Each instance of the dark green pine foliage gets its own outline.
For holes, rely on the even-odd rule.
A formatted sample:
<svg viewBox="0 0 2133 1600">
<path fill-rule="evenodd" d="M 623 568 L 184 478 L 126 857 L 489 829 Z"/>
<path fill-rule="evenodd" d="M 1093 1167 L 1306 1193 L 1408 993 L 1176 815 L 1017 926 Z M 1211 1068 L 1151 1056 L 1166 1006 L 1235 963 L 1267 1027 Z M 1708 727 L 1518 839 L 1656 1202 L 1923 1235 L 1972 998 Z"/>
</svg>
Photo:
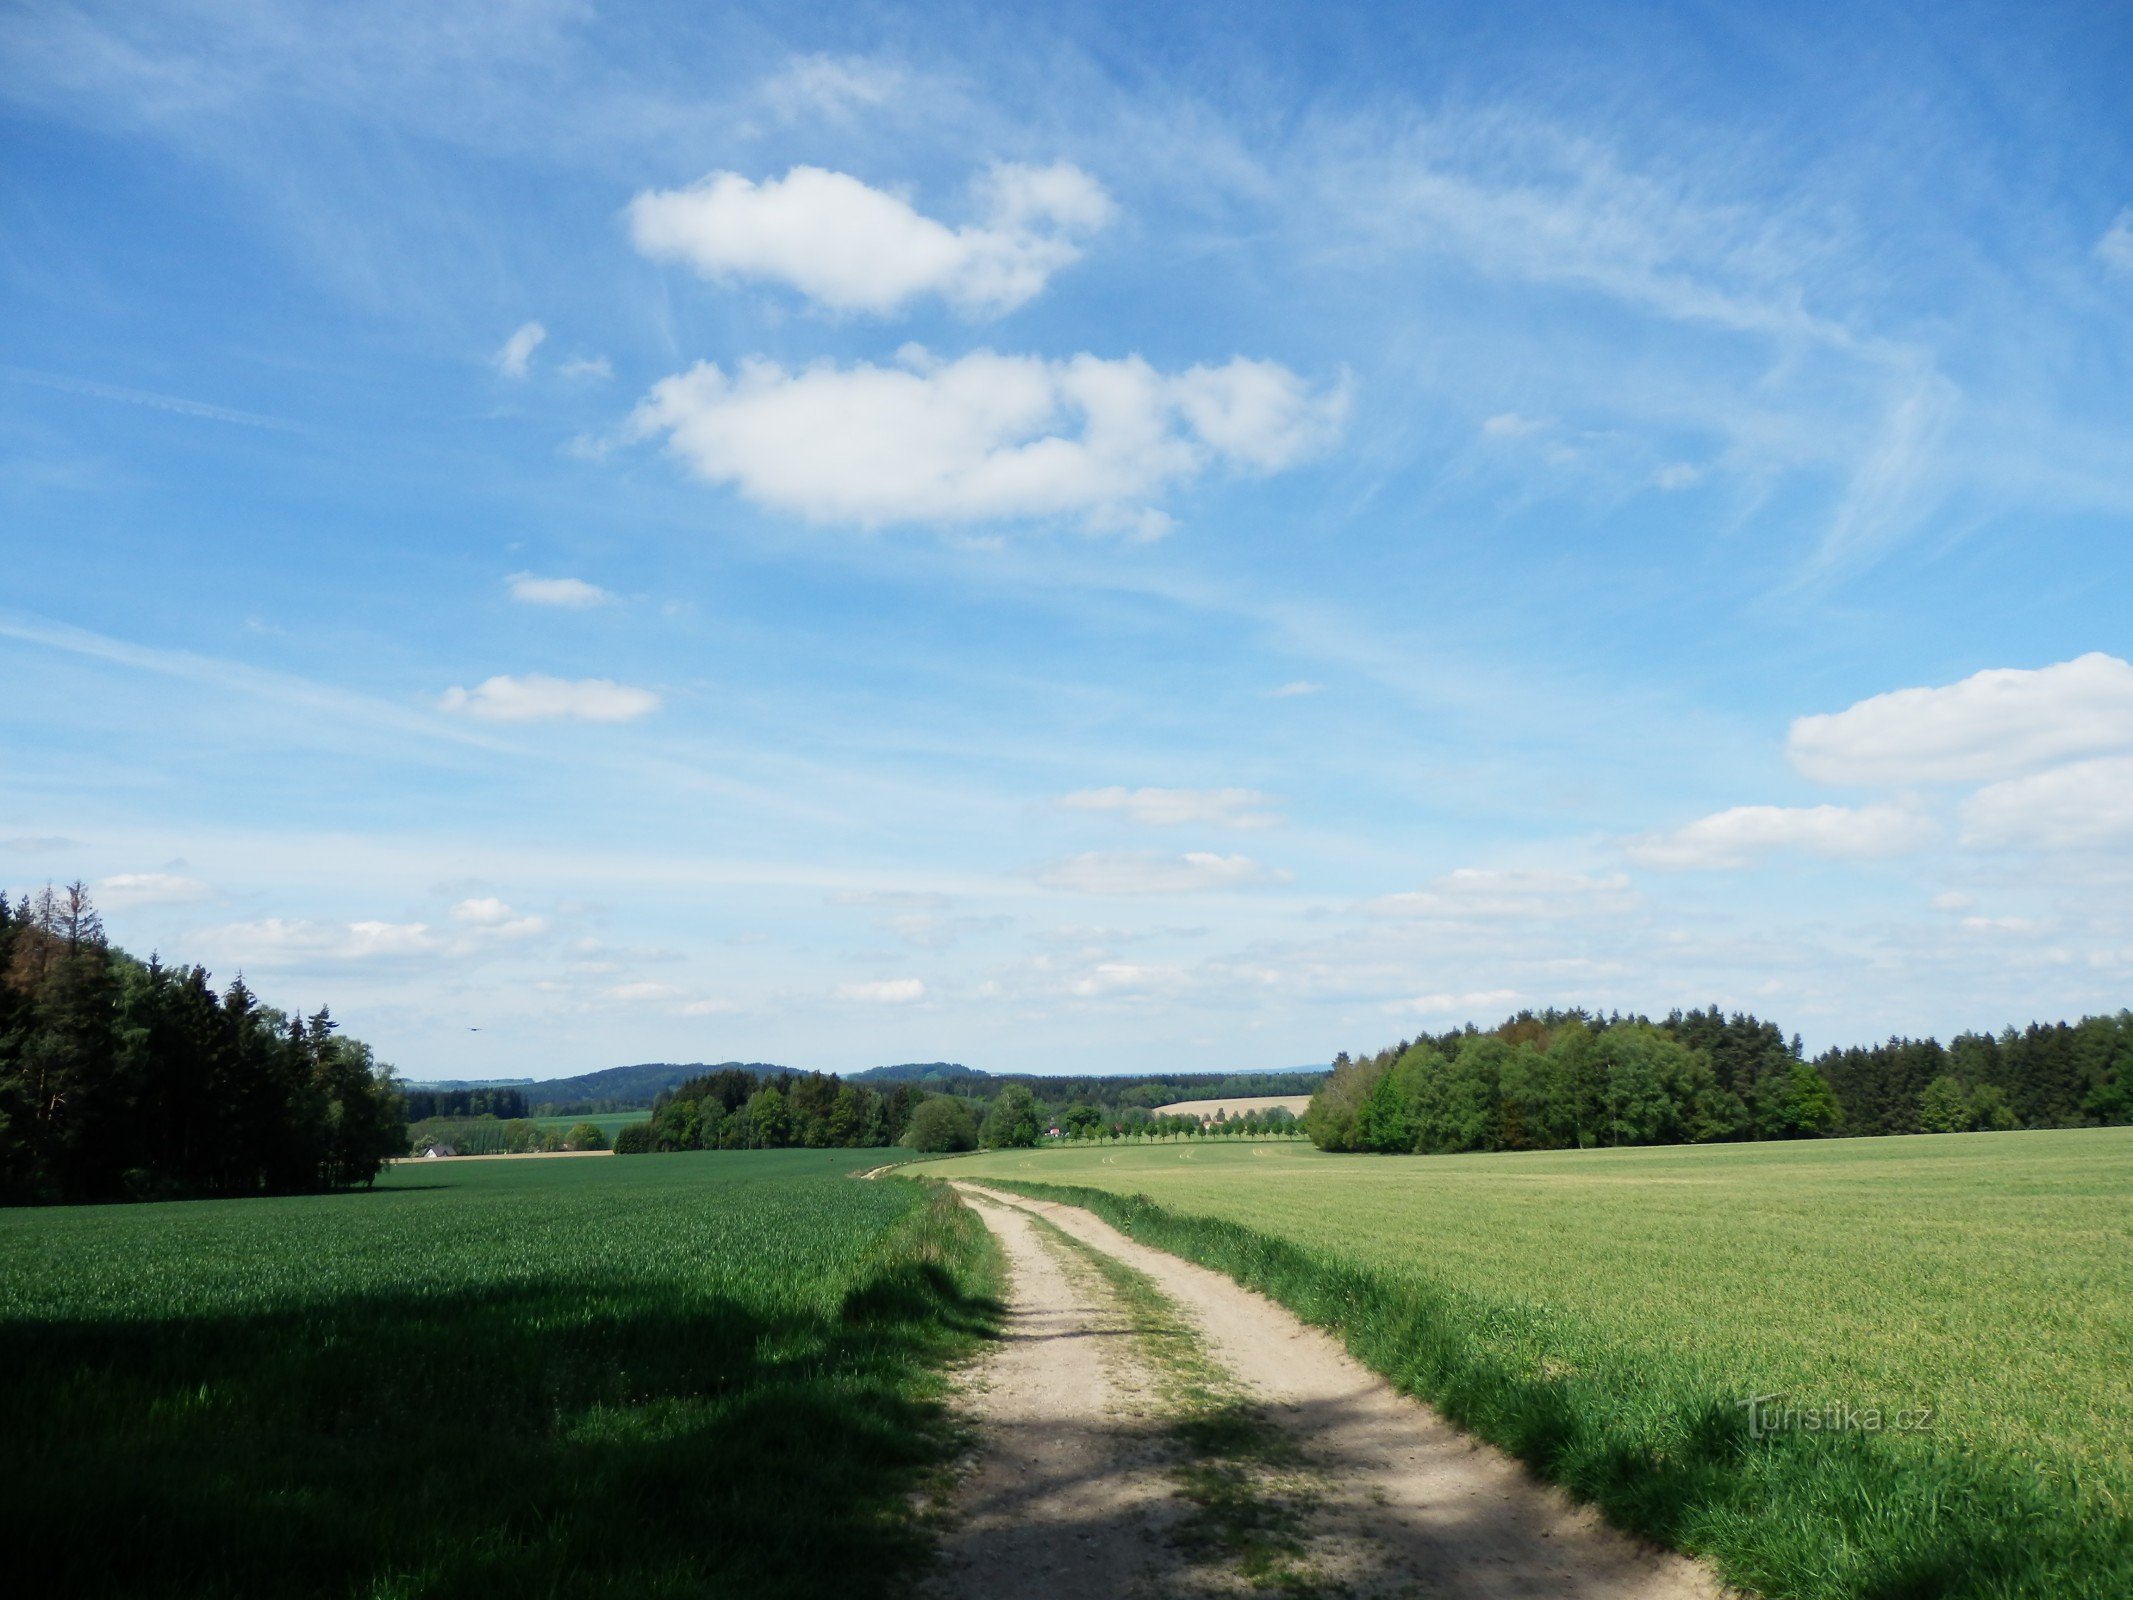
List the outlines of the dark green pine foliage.
<svg viewBox="0 0 2133 1600">
<path fill-rule="evenodd" d="M 297 1192 L 367 1183 L 406 1140 L 397 1087 L 360 1042 L 341 1037 L 323 1008 L 306 1023 L 261 1006 L 239 979 L 218 997 L 203 969 L 140 962 L 109 945 L 86 891 L 78 884 L 0 907 L 0 1198 L 13 1203 Z"/>
</svg>

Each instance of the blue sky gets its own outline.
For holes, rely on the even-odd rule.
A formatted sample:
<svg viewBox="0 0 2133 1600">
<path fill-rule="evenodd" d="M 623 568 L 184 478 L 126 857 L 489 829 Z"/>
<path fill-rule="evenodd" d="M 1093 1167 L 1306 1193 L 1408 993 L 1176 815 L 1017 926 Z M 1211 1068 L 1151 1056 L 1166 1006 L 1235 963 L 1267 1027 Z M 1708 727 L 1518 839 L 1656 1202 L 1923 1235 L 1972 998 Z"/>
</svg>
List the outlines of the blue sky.
<svg viewBox="0 0 2133 1600">
<path fill-rule="evenodd" d="M 410 1077 L 556 1075 L 629 1060 L 757 1058 L 839 1070 L 916 1057 L 1037 1071 L 1287 1066 L 1528 1005 L 1751 1007 L 1820 1044 L 2119 1009 L 2133 981 L 2133 26 L 2108 6 L 1047 8 L 867 7 L 30 4 L 0 18 L 0 885 L 89 879 L 120 943 L 244 975 L 271 1001 L 334 1010 Z"/>
</svg>

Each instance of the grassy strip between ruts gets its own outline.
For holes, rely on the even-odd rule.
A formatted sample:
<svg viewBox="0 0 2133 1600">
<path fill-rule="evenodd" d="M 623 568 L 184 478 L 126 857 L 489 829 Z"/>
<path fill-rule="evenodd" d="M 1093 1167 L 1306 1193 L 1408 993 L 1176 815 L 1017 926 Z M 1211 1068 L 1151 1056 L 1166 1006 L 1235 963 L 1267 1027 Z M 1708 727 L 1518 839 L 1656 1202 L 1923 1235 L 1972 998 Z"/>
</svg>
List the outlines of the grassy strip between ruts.
<svg viewBox="0 0 2133 1600">
<path fill-rule="evenodd" d="M 2111 1508 L 2056 1496 L 2013 1462 L 1978 1453 L 1887 1448 L 1874 1433 L 1778 1431 L 1754 1437 L 1739 1401 L 1634 1374 L 1637 1405 L 1627 1412 L 1606 1371 L 1546 1375 L 1502 1352 L 1516 1341 L 1515 1312 L 1418 1282 L 1351 1266 L 1228 1221 L 1175 1213 L 1142 1196 L 986 1176 L 985 1183 L 1021 1194 L 1084 1207 L 1140 1241 L 1226 1273 L 1342 1338 L 1359 1360 L 1600 1509 L 1621 1526 L 1711 1561 L 1727 1581 L 1777 1600 L 2116 1600 L 2133 1593 L 2133 1525 Z"/>
<path fill-rule="evenodd" d="M 406 1173 L 372 1194 L 45 1211 L 0 1230 L 0 1396 L 10 1441 L 0 1456 L 0 1532 L 43 1595 L 427 1597 L 488 1592 L 540 1597 L 877 1596 L 896 1593 L 924 1561 L 930 1541 L 913 1499 L 942 1481 L 960 1440 L 945 1406 L 950 1361 L 977 1348 L 997 1324 L 998 1255 L 981 1223 L 949 1195 L 842 1176 L 865 1152 L 764 1152 L 591 1162 L 467 1163 Z"/>
<path fill-rule="evenodd" d="M 1129 1321 L 1180 1456 L 1173 1474 L 1197 1513 L 1178 1531 L 1179 1544 L 1200 1560 L 1228 1560 L 1252 1587 L 1299 1595 L 1315 1595 L 1323 1590 L 1307 1560 L 1302 1531 L 1307 1511 L 1317 1497 L 1309 1471 L 1292 1443 L 1271 1426 L 1234 1377 L 1206 1354 L 1197 1328 L 1146 1274 L 1070 1236 L 1041 1217 L 1033 1219 L 1045 1240 L 1077 1270 L 1092 1276 Z"/>
</svg>

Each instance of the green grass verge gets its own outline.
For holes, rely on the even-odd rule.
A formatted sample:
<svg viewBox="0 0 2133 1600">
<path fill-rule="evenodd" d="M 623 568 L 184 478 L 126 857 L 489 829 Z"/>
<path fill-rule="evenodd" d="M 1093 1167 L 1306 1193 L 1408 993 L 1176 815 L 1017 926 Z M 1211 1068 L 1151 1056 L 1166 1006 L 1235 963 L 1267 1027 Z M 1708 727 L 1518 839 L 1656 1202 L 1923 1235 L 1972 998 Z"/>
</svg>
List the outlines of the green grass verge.
<svg viewBox="0 0 2133 1600">
<path fill-rule="evenodd" d="M 1393 1275 L 1220 1218 L 1182 1214 L 1139 1195 L 986 1174 L 981 1180 L 1022 1194 L 1084 1206 L 1138 1240 L 1227 1273 L 1341 1337 L 1358 1359 L 1606 1512 L 1619 1525 L 1710 1560 L 1729 1582 L 1783 1600 L 2121 1600 L 2133 1591 L 2133 1529 L 2108 1492 L 2078 1492 L 2010 1455 L 1865 1432 L 1776 1431 L 1753 1437 L 1738 1396 L 1633 1363 L 1566 1370 L 1545 1355 L 1557 1328 L 1531 1308 L 1493 1303 L 1413 1274 Z"/>
<path fill-rule="evenodd" d="M 947 1194 L 845 1177 L 869 1152 L 685 1154 L 654 1161 L 467 1162 L 401 1167 L 369 1194 L 0 1214 L 0 1539 L 37 1569 L 40 1595 L 217 1596 L 797 1596 L 894 1593 L 927 1551 L 912 1502 L 954 1454 L 943 1369 L 995 1327 L 998 1265 L 985 1229 Z"/>
</svg>

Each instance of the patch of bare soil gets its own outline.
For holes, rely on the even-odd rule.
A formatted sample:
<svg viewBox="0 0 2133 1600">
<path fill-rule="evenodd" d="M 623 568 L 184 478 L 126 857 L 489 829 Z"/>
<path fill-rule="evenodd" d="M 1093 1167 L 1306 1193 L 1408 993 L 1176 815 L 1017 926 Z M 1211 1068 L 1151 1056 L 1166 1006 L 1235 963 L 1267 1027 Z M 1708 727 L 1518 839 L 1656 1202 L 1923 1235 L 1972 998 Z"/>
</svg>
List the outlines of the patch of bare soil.
<svg viewBox="0 0 2133 1600">
<path fill-rule="evenodd" d="M 1103 1302 L 1049 1257 L 1023 1218 L 1042 1218 L 1072 1238 L 1146 1275 L 1199 1330 L 1205 1351 L 1293 1444 L 1313 1483 L 1306 1541 L 1313 1586 L 1359 1596 L 1417 1595 L 1470 1600 L 1541 1596 L 1578 1600 L 1716 1600 L 1725 1592 L 1705 1567 L 1622 1534 L 1494 1449 L 1473 1440 L 1357 1363 L 1336 1341 L 1227 1277 L 1134 1242 L 1086 1211 L 957 1183 L 1009 1248 L 1016 1269 L 1019 1346 L 1012 1342 L 992 1371 L 985 1426 L 998 1437 L 1000 1470 L 982 1504 L 990 1528 L 1016 1552 L 989 1579 L 939 1591 L 947 1596 L 1125 1595 L 1146 1584 L 1170 1593 L 1182 1571 L 1165 1572 L 1150 1557 L 1151 1537 L 1163 1524 L 1151 1497 L 1163 1493 L 1158 1458 L 1145 1436 L 1121 1437 L 1096 1351 Z M 957 1541 L 966 1548 L 985 1542 L 967 1526 Z M 1094 1551 L 1077 1567 L 1074 1552 L 1090 1544 Z"/>
</svg>

